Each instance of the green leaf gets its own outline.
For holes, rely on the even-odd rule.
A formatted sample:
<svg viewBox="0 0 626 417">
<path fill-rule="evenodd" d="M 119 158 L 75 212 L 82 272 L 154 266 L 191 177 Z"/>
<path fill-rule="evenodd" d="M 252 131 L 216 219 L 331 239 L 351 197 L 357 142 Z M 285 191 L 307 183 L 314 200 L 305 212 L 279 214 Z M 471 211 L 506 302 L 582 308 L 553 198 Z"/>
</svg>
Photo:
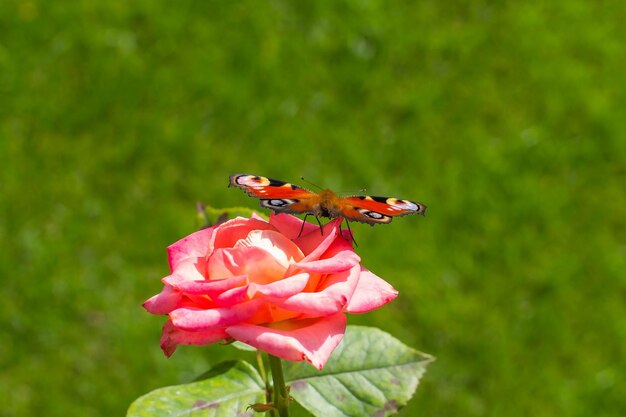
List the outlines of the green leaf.
<svg viewBox="0 0 626 417">
<path fill-rule="evenodd" d="M 127 417 L 170 416 L 216 417 L 251 416 L 255 413 L 247 408 L 250 404 L 265 402 L 264 383 L 254 367 L 244 361 L 230 361 L 219 364 L 204 375 L 204 379 L 188 384 L 166 387 L 155 390 L 137 399 L 130 407 L 127 413 Z"/>
<path fill-rule="evenodd" d="M 253 351 L 253 352 L 257 351 L 257 349 L 249 345 L 239 341 L 235 341 L 231 343 L 229 343 L 229 345 L 234 347 L 237 349 L 244 351 Z"/>
<path fill-rule="evenodd" d="M 251 217 L 254 212 L 261 217 L 268 219 L 267 214 L 261 213 L 258 210 L 245 207 L 215 208 L 208 205 L 204 205 L 200 203 L 199 208 L 202 208 L 199 212 L 203 219 L 211 225 L 239 216 L 246 217 Z"/>
<path fill-rule="evenodd" d="M 405 345 L 387 333 L 375 328 L 359 326 L 349 326 L 343 339 L 321 372 L 305 362 L 286 362 L 285 370 L 286 378 L 291 387 L 290 394 L 294 399 L 315 416 L 334 417 L 346 417 L 371 416 L 380 417 L 393 415 L 410 400 L 414 393 L 427 365 L 435 359 L 431 356 L 421 353 Z"/>
</svg>

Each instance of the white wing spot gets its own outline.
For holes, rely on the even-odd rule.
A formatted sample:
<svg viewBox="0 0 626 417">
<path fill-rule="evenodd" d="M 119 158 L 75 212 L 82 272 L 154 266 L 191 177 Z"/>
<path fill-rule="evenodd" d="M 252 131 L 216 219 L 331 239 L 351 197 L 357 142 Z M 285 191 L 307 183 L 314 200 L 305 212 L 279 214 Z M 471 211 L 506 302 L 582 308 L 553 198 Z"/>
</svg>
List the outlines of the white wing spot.
<svg viewBox="0 0 626 417">
<path fill-rule="evenodd" d="M 263 177 L 257 178 L 253 176 L 242 176 L 237 178 L 236 182 L 239 184 L 248 186 L 253 187 L 257 187 L 262 186 L 269 185 L 269 181 L 268 179 Z"/>
<path fill-rule="evenodd" d="M 408 200 L 401 200 L 394 198 L 389 198 L 387 201 L 388 204 L 391 205 L 394 210 L 406 210 L 417 211 L 419 210 L 419 206 L 412 202 Z"/>
</svg>

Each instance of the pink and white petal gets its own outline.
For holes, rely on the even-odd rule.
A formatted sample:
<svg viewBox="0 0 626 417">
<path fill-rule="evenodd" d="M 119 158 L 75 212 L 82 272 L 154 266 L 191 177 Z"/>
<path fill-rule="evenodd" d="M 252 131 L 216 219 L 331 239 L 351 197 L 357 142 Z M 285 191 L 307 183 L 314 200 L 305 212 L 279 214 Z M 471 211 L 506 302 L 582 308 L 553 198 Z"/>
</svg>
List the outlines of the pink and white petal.
<svg viewBox="0 0 626 417">
<path fill-rule="evenodd" d="M 216 250 L 209 259 L 208 268 L 208 275 L 213 279 L 227 278 L 232 276 L 247 275 L 249 282 L 254 282 L 264 284 L 282 279 L 287 268 L 270 253 L 261 248 L 255 247 L 240 247 L 236 248 L 225 248 Z"/>
<path fill-rule="evenodd" d="M 209 309 L 217 307 L 217 306 L 213 299 L 206 295 L 187 294 L 183 294 L 183 301 L 176 308 L 182 308 L 205 309 Z"/>
<path fill-rule="evenodd" d="M 346 320 L 345 315 L 341 313 L 318 319 L 292 320 L 276 324 L 270 327 L 248 324 L 241 324 L 227 327 L 226 331 L 231 337 L 278 357 L 293 361 L 307 361 L 318 369 L 322 369 L 326 362 L 345 334 Z"/>
<path fill-rule="evenodd" d="M 256 299 L 229 307 L 222 307 L 210 309 L 179 308 L 169 313 L 170 318 L 175 326 L 183 330 L 194 331 L 203 331 L 231 325 L 245 321 L 254 316 L 263 304 L 264 300 Z"/>
<path fill-rule="evenodd" d="M 323 253 L 320 259 L 306 262 L 306 258 L 292 267 L 309 272 L 328 273 L 337 272 L 349 269 L 359 263 L 361 259 L 354 251 L 351 244 L 341 237 L 336 237 Z"/>
<path fill-rule="evenodd" d="M 210 254 L 207 263 L 207 278 L 212 281 L 223 280 L 231 278 L 235 276 L 241 276 L 241 274 L 237 274 L 232 272 L 234 261 L 232 254 L 232 248 L 218 248 Z"/>
<path fill-rule="evenodd" d="M 302 235 L 304 235 L 314 230 L 319 230 L 318 226 L 308 222 L 305 222 L 301 219 L 295 216 L 283 213 L 275 214 L 272 211 L 269 222 L 275 229 L 288 238 L 292 240 Z M 304 222 L 304 229 L 302 230 L 303 224 Z"/>
<path fill-rule="evenodd" d="M 174 282 L 182 284 L 185 282 L 196 282 L 205 280 L 206 268 L 206 261 L 202 258 L 189 258 L 179 262 L 171 275 L 166 277 L 161 280 L 164 284 L 170 284 Z M 198 260 L 203 259 L 200 266 L 201 270 L 198 267 Z"/>
<path fill-rule="evenodd" d="M 164 324 L 162 336 L 160 342 L 160 346 L 166 356 L 169 357 L 173 354 L 178 344 L 193 345 L 208 345 L 229 338 L 229 335 L 226 333 L 224 328 L 215 329 L 213 330 L 193 332 L 183 330 L 175 327 L 172 322 L 169 320 Z"/>
<path fill-rule="evenodd" d="M 181 302 L 183 301 L 183 297 L 181 293 L 168 285 L 165 285 L 160 293 L 152 297 L 143 303 L 142 306 L 149 312 L 156 315 L 167 314 L 179 307 Z"/>
<path fill-rule="evenodd" d="M 291 311 L 300 313 L 305 317 L 322 317 L 334 314 L 343 311 L 348 302 L 347 297 L 340 295 L 335 295 L 316 293 L 301 293 L 284 300 L 274 302 L 279 307 Z"/>
<path fill-rule="evenodd" d="M 257 312 L 250 319 L 246 320 L 246 323 L 251 324 L 262 324 L 282 321 L 302 316 L 299 312 L 294 312 L 283 309 L 273 304 L 269 300 L 265 300 L 268 302 L 263 303 Z"/>
<path fill-rule="evenodd" d="M 279 322 L 296 318 L 302 318 L 302 314 L 298 312 L 295 312 L 284 309 L 272 304 L 267 304 L 268 319 L 263 321 L 257 320 L 255 322 L 254 318 L 248 321 L 249 324 L 259 324 Z"/>
<path fill-rule="evenodd" d="M 264 217 L 258 214 L 257 212 L 253 211 L 251 214 L 250 218 L 266 222 L 268 222 L 267 218 Z"/>
<path fill-rule="evenodd" d="M 323 317 L 343 311 L 351 298 L 357 286 L 360 273 L 360 266 L 357 265 L 348 270 L 329 275 L 320 284 L 321 287 L 316 292 L 300 293 L 286 299 L 273 301 L 278 306 L 288 310 L 300 312 L 310 317 Z"/>
<path fill-rule="evenodd" d="M 369 270 L 362 268 L 360 275 L 358 284 L 350 300 L 346 309 L 347 312 L 356 314 L 363 313 L 376 309 L 391 301 L 397 297 L 398 293 L 391 285 L 381 278 L 370 272 Z"/>
<path fill-rule="evenodd" d="M 306 286 L 303 290 L 303 292 L 315 292 L 318 288 L 320 281 L 321 281 L 326 278 L 326 275 L 318 273 L 308 273 L 309 275 L 309 279 Z M 286 273 L 289 274 L 289 271 Z"/>
<path fill-rule="evenodd" d="M 244 285 L 246 286 L 237 287 L 226 291 L 213 298 L 213 299 L 217 306 L 224 307 L 234 306 L 234 305 L 243 303 L 249 299 L 248 295 L 249 285 Z"/>
<path fill-rule="evenodd" d="M 332 257 L 309 262 L 301 262 L 293 265 L 292 269 L 298 271 L 304 271 L 312 273 L 332 273 L 344 271 L 350 269 L 356 265 L 358 265 L 361 259 L 355 252 L 349 251 L 345 251 Z"/>
<path fill-rule="evenodd" d="M 341 219 L 334 219 L 323 226 L 320 233 L 320 227 L 294 240 L 295 242 L 306 256 L 302 261 L 305 262 L 313 261 L 319 259 L 330 246 L 335 241 L 339 234 L 339 228 L 341 223 Z"/>
<path fill-rule="evenodd" d="M 354 253 L 354 249 L 352 245 L 352 240 L 345 239 L 342 235 L 338 235 L 336 239 L 329 245 L 321 257 L 322 259 L 327 258 L 333 257 L 341 254 L 344 252 L 350 252 Z"/>
<path fill-rule="evenodd" d="M 186 294 L 207 295 L 214 297 L 226 291 L 245 285 L 247 282 L 247 276 L 243 275 L 235 276 L 225 279 L 188 281 L 183 277 L 174 274 L 163 279 L 163 282 L 173 287 Z"/>
<path fill-rule="evenodd" d="M 292 263 L 299 261 L 304 258 L 303 254 L 298 247 L 298 246 L 285 236 L 278 232 L 273 230 L 254 230 L 249 233 L 247 237 L 238 241 L 234 246 L 235 248 L 244 247 L 257 247 L 265 250 L 271 254 L 279 262 L 286 268 Z"/>
<path fill-rule="evenodd" d="M 239 267 L 234 270 L 241 274 L 246 274 L 250 283 L 267 284 L 282 279 L 287 269 L 285 265 L 272 254 L 262 248 L 254 247 L 241 248 L 233 249 L 234 258 L 236 263 Z"/>
<path fill-rule="evenodd" d="M 340 234 L 346 241 L 350 243 L 351 247 L 353 245 L 354 241 L 353 233 L 352 233 L 351 229 L 342 229 Z M 346 220 L 346 223 L 348 223 L 348 220 Z"/>
<path fill-rule="evenodd" d="M 253 230 L 273 230 L 273 228 L 267 221 L 256 218 L 246 218 L 238 217 L 228 221 L 217 226 L 214 232 L 208 247 L 209 251 L 212 251 L 219 248 L 232 248 L 238 240 L 243 239 Z"/>
<path fill-rule="evenodd" d="M 310 277 L 308 273 L 302 273 L 268 284 L 256 284 L 254 283 L 250 284 L 248 294 L 251 298 L 253 297 L 260 296 L 272 298 L 286 298 L 301 292 L 306 286 Z"/>
<path fill-rule="evenodd" d="M 208 254 L 209 244 L 212 238 L 214 227 L 211 227 L 195 232 L 167 247 L 170 270 L 173 272 L 181 261 L 191 258 L 200 258 L 204 257 Z"/>
<path fill-rule="evenodd" d="M 350 299 L 352 296 L 358 285 L 361 270 L 362 266 L 357 264 L 348 270 L 330 274 L 324 277 L 320 282 L 317 288 L 317 292 L 322 293 L 340 293 Z"/>
</svg>

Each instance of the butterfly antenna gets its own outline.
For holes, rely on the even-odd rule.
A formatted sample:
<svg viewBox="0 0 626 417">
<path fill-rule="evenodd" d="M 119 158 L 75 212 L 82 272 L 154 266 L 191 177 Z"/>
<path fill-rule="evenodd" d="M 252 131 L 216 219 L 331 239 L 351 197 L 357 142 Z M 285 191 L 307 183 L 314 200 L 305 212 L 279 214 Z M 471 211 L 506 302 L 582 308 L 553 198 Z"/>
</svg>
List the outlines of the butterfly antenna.
<svg viewBox="0 0 626 417">
<path fill-rule="evenodd" d="M 357 190 L 351 190 L 339 191 L 336 193 L 341 194 L 350 194 L 361 193 L 365 193 L 367 190 L 364 188 Z"/>
<path fill-rule="evenodd" d="M 301 180 L 312 186 L 313 186 L 319 189 L 319 190 L 323 190 L 321 189 L 323 188 L 307 180 L 302 176 L 301 175 Z"/>
</svg>

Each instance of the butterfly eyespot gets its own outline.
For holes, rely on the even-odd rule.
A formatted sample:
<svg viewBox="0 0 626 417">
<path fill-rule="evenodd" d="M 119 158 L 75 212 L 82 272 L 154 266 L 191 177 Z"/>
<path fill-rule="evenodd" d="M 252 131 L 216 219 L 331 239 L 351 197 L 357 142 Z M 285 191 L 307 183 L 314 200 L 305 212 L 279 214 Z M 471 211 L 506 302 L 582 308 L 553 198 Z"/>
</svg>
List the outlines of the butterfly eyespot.
<svg viewBox="0 0 626 417">
<path fill-rule="evenodd" d="M 245 175 L 241 175 L 235 178 L 235 184 L 252 187 L 262 187 L 266 186 L 270 184 L 270 180 L 267 178 L 259 176 Z"/>
<path fill-rule="evenodd" d="M 380 219 L 384 217 L 386 217 L 380 213 L 364 209 L 358 209 L 359 212 L 373 219 Z"/>
<path fill-rule="evenodd" d="M 262 199 L 261 201 L 261 205 L 268 208 L 279 208 L 283 207 L 288 206 L 297 202 L 298 202 L 298 200 L 290 199 Z"/>
<path fill-rule="evenodd" d="M 393 207 L 394 210 L 405 210 L 418 211 L 420 208 L 417 204 L 413 202 L 408 200 L 404 200 L 393 198 L 388 198 L 386 202 L 388 204 Z"/>
</svg>

